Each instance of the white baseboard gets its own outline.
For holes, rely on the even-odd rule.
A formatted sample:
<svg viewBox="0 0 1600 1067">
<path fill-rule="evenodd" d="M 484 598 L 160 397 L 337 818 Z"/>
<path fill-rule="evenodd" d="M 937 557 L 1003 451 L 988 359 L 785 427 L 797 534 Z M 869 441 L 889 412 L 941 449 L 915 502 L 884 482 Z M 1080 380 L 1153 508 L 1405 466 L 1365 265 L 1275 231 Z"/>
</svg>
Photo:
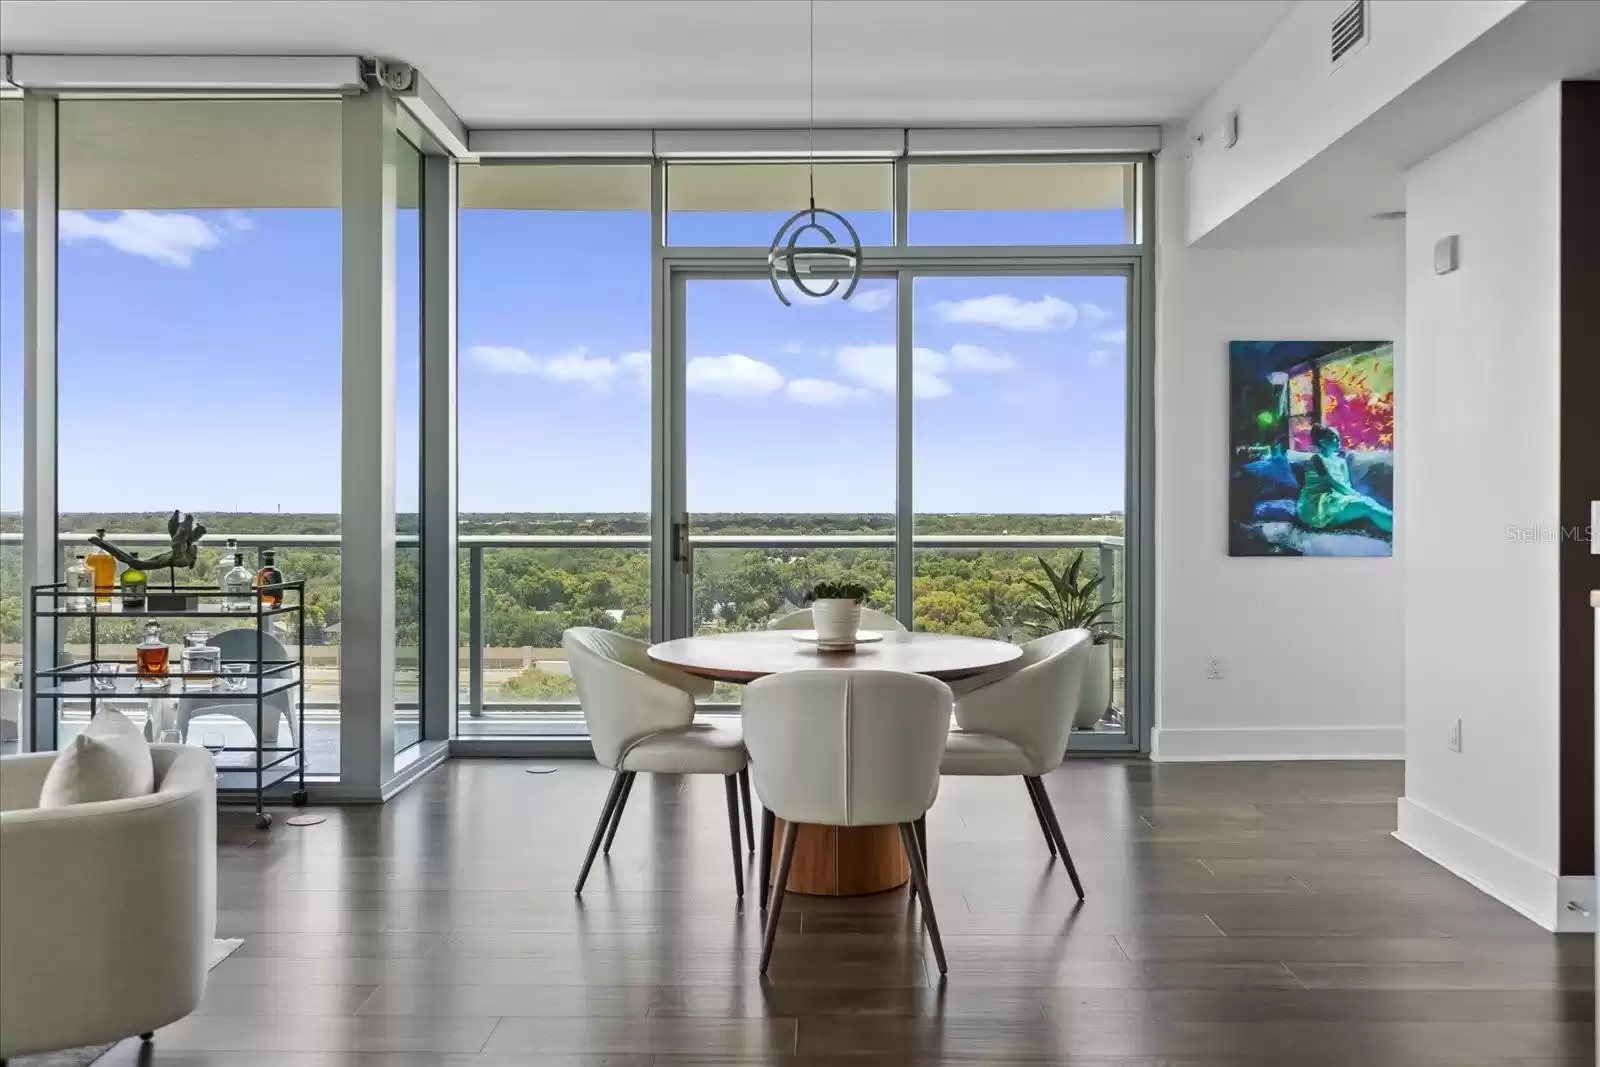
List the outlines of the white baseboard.
<svg viewBox="0 0 1600 1067">
<path fill-rule="evenodd" d="M 1405 796 L 1398 801 L 1398 827 L 1393 836 L 1409 847 L 1549 931 L 1567 933 L 1595 931 L 1595 879 L 1591 877 L 1561 877 L 1536 862 L 1489 839 Z"/>
<path fill-rule="evenodd" d="M 1151 732 L 1151 760 L 1170 762 L 1279 761 L 1302 760 L 1398 760 L 1405 756 L 1405 727 L 1275 727 L 1165 728 L 1157 726 Z"/>
</svg>

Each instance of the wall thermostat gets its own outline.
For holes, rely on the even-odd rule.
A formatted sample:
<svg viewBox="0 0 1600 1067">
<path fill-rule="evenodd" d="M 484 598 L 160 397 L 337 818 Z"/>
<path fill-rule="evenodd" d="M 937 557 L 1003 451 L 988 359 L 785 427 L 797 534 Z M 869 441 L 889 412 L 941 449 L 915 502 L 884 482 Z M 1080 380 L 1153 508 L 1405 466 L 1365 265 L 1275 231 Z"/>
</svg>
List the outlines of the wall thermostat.
<svg viewBox="0 0 1600 1067">
<path fill-rule="evenodd" d="M 1441 238 L 1435 242 L 1433 253 L 1433 268 L 1436 275 L 1442 275 L 1450 273 L 1458 269 L 1459 265 L 1459 235 L 1452 234 Z"/>
</svg>

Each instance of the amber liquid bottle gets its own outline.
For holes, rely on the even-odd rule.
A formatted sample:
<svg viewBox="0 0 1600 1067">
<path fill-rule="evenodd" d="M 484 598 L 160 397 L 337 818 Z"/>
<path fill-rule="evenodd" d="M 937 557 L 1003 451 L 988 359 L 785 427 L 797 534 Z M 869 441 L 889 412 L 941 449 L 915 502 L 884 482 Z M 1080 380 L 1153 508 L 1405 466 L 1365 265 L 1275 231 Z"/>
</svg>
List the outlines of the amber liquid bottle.
<svg viewBox="0 0 1600 1067">
<path fill-rule="evenodd" d="M 146 623 L 145 634 L 145 641 L 135 648 L 138 674 L 147 679 L 168 674 L 170 649 L 168 645 L 162 641 L 160 626 L 155 622 Z"/>
<path fill-rule="evenodd" d="M 109 603 L 116 584 L 117 571 L 115 558 L 98 546 L 86 557 L 85 562 L 92 573 L 95 593 L 95 600 L 99 603 Z M 98 528 L 97 533 L 100 538 L 104 539 L 106 531 Z"/>
<path fill-rule="evenodd" d="M 265 590 L 261 593 L 262 607 L 267 608 L 277 608 L 282 603 L 282 593 L 280 589 L 265 589 L 264 587 L 278 586 L 283 583 L 284 577 L 275 564 L 275 551 L 268 549 L 262 552 L 263 565 L 255 576 L 254 583 L 257 588 Z"/>
</svg>

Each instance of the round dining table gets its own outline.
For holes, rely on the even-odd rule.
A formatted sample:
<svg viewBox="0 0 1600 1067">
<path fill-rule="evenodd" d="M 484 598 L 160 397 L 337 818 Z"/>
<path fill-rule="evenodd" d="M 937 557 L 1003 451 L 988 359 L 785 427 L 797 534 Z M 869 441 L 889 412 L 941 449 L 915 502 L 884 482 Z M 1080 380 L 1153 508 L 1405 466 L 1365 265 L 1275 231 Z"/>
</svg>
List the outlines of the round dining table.
<svg viewBox="0 0 1600 1067">
<path fill-rule="evenodd" d="M 808 669 L 875 669 L 920 674 L 948 682 L 967 679 L 1020 658 L 1021 649 L 1006 642 L 958 635 L 899 632 L 863 633 L 852 651 L 820 650 L 810 632 L 777 630 L 718 634 L 671 640 L 649 648 L 650 659 L 702 678 L 742 685 L 771 674 Z M 800 827 L 786 891 L 812 895 L 849 896 L 880 892 L 902 886 L 909 877 L 909 865 L 896 826 L 835 827 L 807 825 Z M 770 882 L 775 865 L 771 843 L 782 824 L 768 814 L 763 819 L 761 856 Z"/>
</svg>

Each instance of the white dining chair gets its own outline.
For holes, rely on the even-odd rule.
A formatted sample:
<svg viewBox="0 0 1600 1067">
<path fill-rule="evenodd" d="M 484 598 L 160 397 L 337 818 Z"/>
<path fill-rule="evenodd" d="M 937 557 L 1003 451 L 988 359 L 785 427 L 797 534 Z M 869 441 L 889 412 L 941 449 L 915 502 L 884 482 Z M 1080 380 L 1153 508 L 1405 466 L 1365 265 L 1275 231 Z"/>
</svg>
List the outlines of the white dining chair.
<svg viewBox="0 0 1600 1067">
<path fill-rule="evenodd" d="M 905 632 L 906 628 L 892 615 L 864 606 L 861 610 L 859 629 L 863 631 L 890 632 Z M 770 630 L 803 630 L 814 629 L 813 608 L 802 608 L 769 621 L 766 627 Z"/>
<path fill-rule="evenodd" d="M 763 806 L 786 823 L 769 904 L 759 971 L 767 973 L 800 826 L 898 826 L 909 861 L 914 892 L 921 897 L 926 924 L 941 974 L 947 969 L 921 853 L 911 828 L 930 808 L 938 792 L 940 758 L 945 747 L 953 700 L 947 685 L 925 676 L 889 671 L 805 670 L 771 675 L 748 685 L 741 707 L 754 787 Z"/>
<path fill-rule="evenodd" d="M 1048 634 L 1022 646 L 1023 656 L 997 671 L 994 680 L 965 690 L 953 703 L 957 729 L 951 731 L 940 768 L 943 775 L 1022 777 L 1050 852 L 1061 856 L 1079 899 L 1085 894 L 1042 777 L 1063 763 L 1084 672 L 1090 654 L 1091 636 L 1086 630 L 1074 629 Z M 919 839 L 926 851 L 926 830 L 919 826 Z"/>
<path fill-rule="evenodd" d="M 695 724 L 695 697 L 709 695 L 714 683 L 649 659 L 647 643 L 608 630 L 583 626 L 566 630 L 563 639 L 596 760 L 616 772 L 575 886 L 580 895 L 601 844 L 608 853 L 637 773 L 718 774 L 724 777 L 737 893 L 743 898 L 743 857 L 740 850 L 739 807 L 742 798 L 747 837 L 754 848 L 746 753 L 738 726 Z"/>
</svg>

